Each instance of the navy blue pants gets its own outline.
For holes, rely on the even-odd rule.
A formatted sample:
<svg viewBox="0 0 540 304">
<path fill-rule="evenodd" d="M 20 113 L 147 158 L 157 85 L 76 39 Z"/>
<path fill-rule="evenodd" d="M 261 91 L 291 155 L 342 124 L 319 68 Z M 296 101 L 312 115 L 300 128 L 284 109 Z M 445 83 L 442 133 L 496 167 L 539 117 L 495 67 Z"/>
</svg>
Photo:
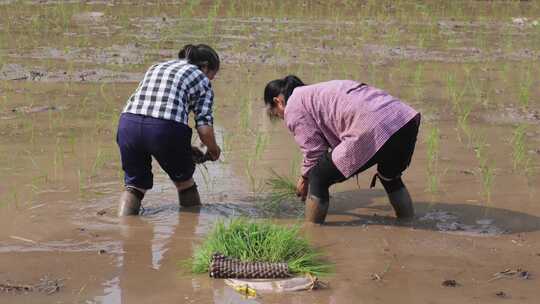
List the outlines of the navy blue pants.
<svg viewBox="0 0 540 304">
<path fill-rule="evenodd" d="M 189 126 L 174 121 L 127 113 L 123 113 L 120 117 L 117 134 L 117 141 L 120 151 L 123 170 L 125 174 L 124 181 L 126 186 L 132 186 L 144 189 L 151 189 L 153 185 L 153 177 L 151 163 L 151 156 L 155 158 L 161 167 L 173 181 L 180 182 L 191 179 L 195 169 L 191 151 L 191 141 L 192 131 Z"/>
</svg>

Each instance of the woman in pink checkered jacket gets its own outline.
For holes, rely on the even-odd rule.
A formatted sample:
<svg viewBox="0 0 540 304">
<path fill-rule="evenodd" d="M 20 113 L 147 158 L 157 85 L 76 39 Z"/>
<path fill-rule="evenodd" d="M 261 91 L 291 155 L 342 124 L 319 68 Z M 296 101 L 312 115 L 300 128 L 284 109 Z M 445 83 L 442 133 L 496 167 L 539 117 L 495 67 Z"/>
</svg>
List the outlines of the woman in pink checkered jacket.
<svg viewBox="0 0 540 304">
<path fill-rule="evenodd" d="M 415 215 L 410 195 L 402 180 L 401 175 L 409 165 L 413 154 L 420 122 L 420 113 L 386 92 L 366 84 L 348 80 L 335 80 L 306 86 L 297 76 L 290 75 L 282 79 L 273 80 L 266 85 L 264 99 L 269 117 L 283 119 L 302 151 L 304 156 L 301 173 L 297 186 L 297 193 L 305 202 L 305 217 L 306 221 L 320 224 L 324 223 L 329 205 L 329 186 L 341 182 L 377 164 L 377 172 L 372 181 L 373 188 L 376 178 L 380 180 L 399 219 L 410 219 Z"/>
</svg>

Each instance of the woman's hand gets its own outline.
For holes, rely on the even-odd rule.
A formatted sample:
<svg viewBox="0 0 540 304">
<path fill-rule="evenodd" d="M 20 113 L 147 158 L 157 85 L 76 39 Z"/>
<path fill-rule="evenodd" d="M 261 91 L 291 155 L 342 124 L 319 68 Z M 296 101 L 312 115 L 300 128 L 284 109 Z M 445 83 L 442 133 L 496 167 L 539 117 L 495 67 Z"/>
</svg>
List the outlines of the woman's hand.
<svg viewBox="0 0 540 304">
<path fill-rule="evenodd" d="M 221 152 L 220 146 L 216 145 L 211 149 L 210 146 L 207 151 L 207 153 L 212 161 L 216 161 L 219 159 Z"/>
<path fill-rule="evenodd" d="M 296 189 L 296 195 L 301 198 L 302 201 L 305 201 L 307 196 L 308 190 L 308 184 L 309 186 L 308 179 L 305 177 L 301 176 L 298 180 L 297 182 Z"/>
<path fill-rule="evenodd" d="M 203 144 L 207 146 L 207 153 L 210 159 L 210 160 L 215 161 L 219 159 L 221 152 L 221 151 L 220 147 L 216 143 L 214 131 L 212 126 L 204 125 L 197 127 L 198 134 Z"/>
<path fill-rule="evenodd" d="M 195 164 L 200 164 L 205 162 L 205 153 L 201 151 L 198 147 L 194 146 L 193 145 L 191 149 L 192 151 L 192 157 Z"/>
</svg>

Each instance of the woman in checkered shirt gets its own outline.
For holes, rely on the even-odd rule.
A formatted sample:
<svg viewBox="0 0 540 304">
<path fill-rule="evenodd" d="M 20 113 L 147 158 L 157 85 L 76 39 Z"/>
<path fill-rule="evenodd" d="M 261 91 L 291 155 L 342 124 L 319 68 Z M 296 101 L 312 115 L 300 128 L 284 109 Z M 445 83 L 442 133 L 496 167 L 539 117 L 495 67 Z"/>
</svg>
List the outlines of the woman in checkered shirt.
<svg viewBox="0 0 540 304">
<path fill-rule="evenodd" d="M 212 110 L 214 93 L 210 82 L 219 70 L 220 62 L 218 54 L 209 46 L 201 44 L 199 45 L 187 45 L 179 52 L 178 59 L 156 64 L 149 68 L 136 90 L 129 99 L 121 115 L 118 128 L 117 137 L 124 173 L 125 190 L 121 195 L 118 212 L 120 216 L 138 215 L 145 192 L 153 187 L 153 177 L 151 169 L 151 162 L 153 156 L 177 187 L 180 207 L 188 207 L 200 205 L 200 199 L 197 187 L 192 177 L 195 169 L 194 158 L 195 153 L 201 159 L 218 160 L 221 151 L 215 140 Z M 201 140 L 208 148 L 206 155 L 191 146 L 192 129 L 187 125 L 190 112 L 194 112 L 195 126 Z"/>
<path fill-rule="evenodd" d="M 410 195 L 401 178 L 402 172 L 409 166 L 415 146 L 420 120 L 420 113 L 386 92 L 363 83 L 347 80 L 335 80 L 306 86 L 298 77 L 290 75 L 282 79 L 277 79 L 268 83 L 265 89 L 264 98 L 269 117 L 283 119 L 303 153 L 302 175 L 297 182 L 297 194 L 306 200 L 305 209 L 306 221 L 322 224 L 325 220 L 329 204 L 329 186 L 341 182 L 377 164 L 377 172 L 372 181 L 372 188 L 377 177 L 381 182 L 398 218 L 409 219 L 415 215 Z"/>
</svg>

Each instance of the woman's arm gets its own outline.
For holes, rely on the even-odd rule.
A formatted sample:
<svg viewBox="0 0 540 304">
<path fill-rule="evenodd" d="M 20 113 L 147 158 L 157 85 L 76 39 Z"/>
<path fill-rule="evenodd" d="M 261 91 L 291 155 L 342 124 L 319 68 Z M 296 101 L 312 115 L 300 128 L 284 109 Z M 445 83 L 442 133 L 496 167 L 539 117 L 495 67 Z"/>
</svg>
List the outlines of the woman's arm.
<svg viewBox="0 0 540 304">
<path fill-rule="evenodd" d="M 215 140 L 215 135 L 213 127 L 213 118 L 212 114 L 213 98 L 214 96 L 210 81 L 206 77 L 200 81 L 197 91 L 198 98 L 195 103 L 193 109 L 195 116 L 196 128 L 200 138 L 204 145 L 206 145 L 208 153 L 213 161 L 219 159 L 221 151 Z"/>
<path fill-rule="evenodd" d="M 293 119 L 287 125 L 294 136 L 296 143 L 299 145 L 304 157 L 301 172 L 302 176 L 298 180 L 296 187 L 296 194 L 300 197 L 302 201 L 305 201 L 308 190 L 308 175 L 311 168 L 315 166 L 320 156 L 328 150 L 329 146 L 318 126 L 309 114 L 294 115 Z"/>
<path fill-rule="evenodd" d="M 301 172 L 303 177 L 307 178 L 309 173 L 310 169 L 316 165 L 318 160 L 322 154 L 328 151 L 329 146 L 318 126 L 310 115 L 303 114 L 294 118 L 294 121 L 287 125 L 293 134 L 296 142 L 299 145 L 304 157 Z"/>
</svg>

